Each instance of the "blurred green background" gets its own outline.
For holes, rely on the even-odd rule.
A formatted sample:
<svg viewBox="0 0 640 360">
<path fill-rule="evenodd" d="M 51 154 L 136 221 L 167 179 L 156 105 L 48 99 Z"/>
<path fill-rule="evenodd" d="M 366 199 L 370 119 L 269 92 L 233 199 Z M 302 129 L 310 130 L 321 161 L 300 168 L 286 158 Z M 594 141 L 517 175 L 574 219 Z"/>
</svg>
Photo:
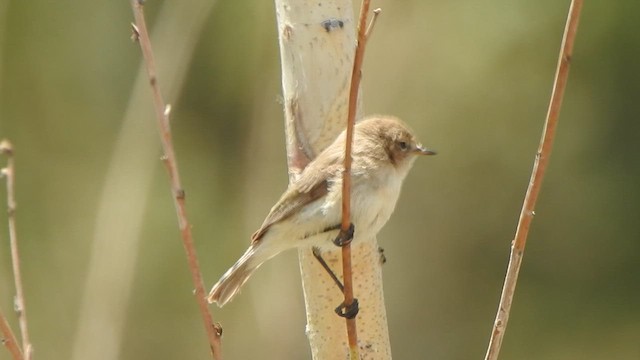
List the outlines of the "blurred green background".
<svg viewBox="0 0 640 360">
<path fill-rule="evenodd" d="M 0 137 L 11 139 L 16 148 L 18 227 L 31 336 L 37 359 L 208 359 L 208 352 L 178 231 L 156 133 L 149 90 L 141 81 L 135 86 L 140 63 L 140 48 L 129 40 L 132 15 L 128 1 L 0 1 Z M 542 127 L 569 1 L 373 1 L 384 9 L 365 59 L 364 96 L 366 113 L 390 113 L 404 118 L 439 155 L 418 162 L 408 178 L 394 216 L 379 237 L 388 259 L 383 272 L 393 354 L 398 359 L 482 359 L 499 297 L 511 242 Z M 640 344 L 640 109 L 640 1 L 586 1 L 577 39 L 570 78 L 550 166 L 536 211 L 502 354 L 503 359 L 640 359 Z M 162 87 L 173 108 L 173 132 L 191 220 L 207 289 L 235 260 L 287 184 L 278 46 L 273 2 L 269 1 L 166 2 L 149 0 L 146 9 L 151 28 L 174 24 L 172 30 L 154 37 Z M 303 303 L 295 252 L 287 253 L 264 265 L 237 299 L 223 310 L 213 309 L 215 319 L 224 325 L 224 350 L 226 359 L 309 359 Z M 6 221 L 0 221 L 0 307 L 18 327 L 11 311 L 13 291 Z M 2 348 L 0 359 L 10 358 Z"/>
</svg>

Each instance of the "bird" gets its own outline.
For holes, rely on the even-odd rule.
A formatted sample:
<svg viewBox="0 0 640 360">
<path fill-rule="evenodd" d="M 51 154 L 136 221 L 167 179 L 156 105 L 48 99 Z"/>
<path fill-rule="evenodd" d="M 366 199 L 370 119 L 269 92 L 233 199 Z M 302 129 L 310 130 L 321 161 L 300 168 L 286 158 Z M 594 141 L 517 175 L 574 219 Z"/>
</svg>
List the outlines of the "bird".
<svg viewBox="0 0 640 360">
<path fill-rule="evenodd" d="M 333 241 L 339 235 L 342 212 L 342 185 L 346 140 L 346 129 L 301 172 L 297 180 L 293 181 L 271 210 L 260 227 L 251 237 L 250 246 L 231 268 L 215 284 L 207 297 L 208 302 L 222 307 L 236 296 L 243 285 L 262 264 L 285 250 L 306 247 L 323 250 L 335 245 Z M 411 129 L 399 118 L 387 115 L 374 115 L 361 120 L 355 124 L 353 133 L 351 175 L 351 220 L 355 232 L 353 240 L 373 238 L 389 220 L 400 194 L 402 184 L 417 157 L 421 155 L 436 155 L 435 151 L 426 148 L 419 142 Z"/>
</svg>

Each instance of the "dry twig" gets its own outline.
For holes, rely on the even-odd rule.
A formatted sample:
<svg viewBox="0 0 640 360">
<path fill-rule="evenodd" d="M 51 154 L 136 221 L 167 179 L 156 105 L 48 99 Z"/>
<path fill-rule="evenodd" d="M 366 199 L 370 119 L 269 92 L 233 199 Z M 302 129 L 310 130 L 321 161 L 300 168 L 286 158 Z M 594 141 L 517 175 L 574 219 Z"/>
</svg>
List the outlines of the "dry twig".
<svg viewBox="0 0 640 360">
<path fill-rule="evenodd" d="M 366 42 L 371 31 L 380 12 L 379 8 L 374 12 L 374 16 L 367 30 L 367 21 L 370 5 L 370 0 L 363 0 L 361 7 L 359 19 L 357 41 L 350 87 L 346 136 L 345 157 L 342 188 L 342 213 L 341 232 L 347 232 L 350 226 L 351 169 L 352 160 L 351 153 L 352 146 L 358 95 L 361 77 L 361 70 Z M 352 276 L 351 261 L 351 244 L 347 243 L 342 249 L 343 280 L 344 282 L 344 306 L 349 307 L 353 305 L 354 301 Z M 346 317 L 347 330 L 351 359 L 359 359 L 356 319 L 355 317 Z"/>
<path fill-rule="evenodd" d="M 143 11 L 143 0 L 131 0 L 135 21 L 133 25 L 133 40 L 139 41 L 153 94 L 154 105 L 157 117 L 157 122 L 164 154 L 163 158 L 169 177 L 184 249 L 186 253 L 189 267 L 195 289 L 195 295 L 208 338 L 213 359 L 222 360 L 221 345 L 222 327 L 218 324 L 214 324 L 205 296 L 204 286 L 192 238 L 191 227 L 187 219 L 185 203 L 185 194 L 180 181 L 176 157 L 172 142 L 172 137 L 169 124 L 170 106 L 165 104 L 161 94 L 156 73 L 155 63 Z"/>
<path fill-rule="evenodd" d="M 3 345 L 6 347 L 11 354 L 14 360 L 24 360 L 23 355 L 20 349 L 16 339 L 4 315 L 0 311 L 0 331 L 3 337 L 2 340 Z"/>
<path fill-rule="evenodd" d="M 22 350 L 25 360 L 31 360 L 32 346 L 29 339 L 28 327 L 25 302 L 20 264 L 20 260 L 18 248 L 16 223 L 15 214 L 16 209 L 15 194 L 15 171 L 13 157 L 13 148 L 11 143 L 7 140 L 3 140 L 0 144 L 0 153 L 7 156 L 7 166 L 1 170 L 0 177 L 5 177 L 6 181 L 8 220 L 9 235 L 12 263 L 15 287 L 16 288 L 15 307 L 18 317 L 22 343 Z"/>
<path fill-rule="evenodd" d="M 569 67 L 581 9 L 583 0 L 572 0 L 562 42 L 552 93 L 541 141 L 536 156 L 528 189 L 525 197 L 516 232 L 511 249 L 510 258 L 500 301 L 485 360 L 497 360 L 507 324 L 529 229 L 534 216 L 534 210 L 544 175 L 548 165 L 556 130 L 560 110 L 569 72 Z"/>
</svg>

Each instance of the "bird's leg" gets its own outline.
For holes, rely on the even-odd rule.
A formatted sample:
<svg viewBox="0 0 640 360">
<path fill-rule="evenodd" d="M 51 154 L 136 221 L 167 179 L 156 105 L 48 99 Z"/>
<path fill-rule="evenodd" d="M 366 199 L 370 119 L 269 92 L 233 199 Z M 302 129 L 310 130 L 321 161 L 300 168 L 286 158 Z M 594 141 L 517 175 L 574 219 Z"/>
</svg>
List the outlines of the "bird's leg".
<svg viewBox="0 0 640 360">
<path fill-rule="evenodd" d="M 359 306 L 358 299 L 354 298 L 350 304 L 345 304 L 343 301 L 335 310 L 336 314 L 342 317 L 349 319 L 355 318 L 359 311 Z M 352 239 L 353 240 L 355 228 L 353 223 L 350 223 L 349 227 L 346 231 L 340 227 L 340 231 L 337 237 L 333 241 L 336 246 L 343 247 L 351 243 Z"/>
<path fill-rule="evenodd" d="M 345 305 L 343 301 L 335 310 L 336 314 L 340 316 L 345 318 L 352 319 L 357 315 L 359 311 L 359 307 L 358 300 L 354 298 L 353 302 L 349 305 Z M 312 253 L 316 259 L 327 272 L 332 279 L 338 287 L 343 294 L 344 292 L 344 286 L 322 257 L 321 253 L 319 248 L 313 246 Z"/>
<path fill-rule="evenodd" d="M 342 230 L 341 225 L 337 225 L 326 228 L 323 232 L 325 232 L 340 229 L 339 233 L 333 241 L 336 246 L 342 247 L 347 245 L 352 241 L 354 233 L 354 226 L 352 222 L 346 231 Z M 335 309 L 336 314 L 342 317 L 349 319 L 355 318 L 359 311 L 358 299 L 354 298 L 352 303 L 347 305 L 343 302 L 337 307 Z M 314 256 L 336 284 L 342 293 L 344 293 L 344 286 L 322 257 L 319 248 L 313 246 L 312 251 Z"/>
<path fill-rule="evenodd" d="M 319 248 L 313 246 L 312 251 L 313 255 L 320 264 L 326 271 L 332 279 L 336 284 L 342 293 L 344 291 L 344 287 L 343 285 L 333 271 L 328 265 L 324 259 L 323 259 Z"/>
<path fill-rule="evenodd" d="M 352 224 L 351 222 L 349 227 L 346 231 L 341 228 L 339 233 L 337 237 L 333 241 L 336 246 L 343 247 L 350 243 L 351 243 L 352 239 L 353 239 L 354 233 L 355 228 L 353 222 Z"/>
</svg>

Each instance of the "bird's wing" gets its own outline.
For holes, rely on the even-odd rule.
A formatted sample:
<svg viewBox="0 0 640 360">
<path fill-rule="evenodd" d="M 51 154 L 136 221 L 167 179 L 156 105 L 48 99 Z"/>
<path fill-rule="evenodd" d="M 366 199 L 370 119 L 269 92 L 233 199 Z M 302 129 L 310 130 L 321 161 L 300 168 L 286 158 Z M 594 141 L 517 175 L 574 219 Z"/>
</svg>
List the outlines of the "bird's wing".
<svg viewBox="0 0 640 360">
<path fill-rule="evenodd" d="M 335 163 L 335 159 L 328 159 L 324 163 L 312 162 L 302 173 L 299 179 L 289 187 L 277 203 L 273 207 L 260 228 L 251 237 L 252 243 L 259 241 L 271 226 L 289 217 L 294 214 L 306 205 L 322 197 L 328 193 L 330 180 L 339 170 L 341 165 Z"/>
</svg>

